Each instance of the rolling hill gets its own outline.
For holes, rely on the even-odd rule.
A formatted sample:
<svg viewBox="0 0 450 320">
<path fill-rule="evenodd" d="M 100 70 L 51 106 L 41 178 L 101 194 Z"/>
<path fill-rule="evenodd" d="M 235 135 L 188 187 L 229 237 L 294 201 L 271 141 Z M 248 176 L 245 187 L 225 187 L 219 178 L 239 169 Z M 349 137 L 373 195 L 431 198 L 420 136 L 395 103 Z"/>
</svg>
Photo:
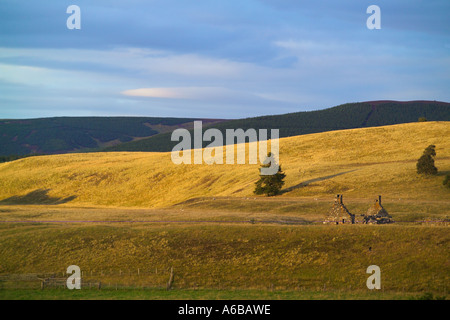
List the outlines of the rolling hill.
<svg viewBox="0 0 450 320">
<path fill-rule="evenodd" d="M 0 204 L 65 204 L 73 206 L 166 207 L 197 197 L 213 197 L 222 196 L 245 197 L 253 196 L 254 183 L 258 178 L 258 165 L 176 165 L 172 162 L 170 153 L 120 152 L 102 153 L 70 154 L 33 157 L 0 164 Z M 443 174 L 450 172 L 450 122 L 423 122 L 368 128 L 333 131 L 280 139 L 280 161 L 287 176 L 283 197 L 331 197 L 337 193 L 344 193 L 349 197 L 364 197 L 370 199 L 379 194 L 391 199 L 436 200 L 448 199 L 450 193 L 442 184 Z M 431 144 L 436 145 L 437 158 L 436 162 L 440 175 L 428 178 L 417 175 L 415 169 L 416 162 L 426 147 Z"/>
</svg>

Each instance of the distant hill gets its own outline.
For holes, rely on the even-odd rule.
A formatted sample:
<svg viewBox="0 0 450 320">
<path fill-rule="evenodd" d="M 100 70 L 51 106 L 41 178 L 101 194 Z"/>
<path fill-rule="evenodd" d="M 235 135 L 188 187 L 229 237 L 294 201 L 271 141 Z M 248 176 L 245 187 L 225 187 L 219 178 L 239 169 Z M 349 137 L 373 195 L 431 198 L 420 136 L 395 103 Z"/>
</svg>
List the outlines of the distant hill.
<svg viewBox="0 0 450 320">
<path fill-rule="evenodd" d="M 46 154 L 65 153 L 79 151 L 85 151 L 118 144 L 152 136 L 159 133 L 170 131 L 178 127 L 192 127 L 192 122 L 196 119 L 186 118 L 163 118 L 141 117 L 57 117 L 55 118 L 47 118 L 23 120 L 0 120 L 0 157 L 13 159 L 17 157 L 32 154 Z"/>
<path fill-rule="evenodd" d="M 280 115 L 265 116 L 227 121 L 222 123 L 214 124 L 213 127 L 219 129 L 224 135 L 225 129 L 234 129 L 241 128 L 245 130 L 250 128 L 259 129 L 280 129 L 280 137 L 285 137 L 338 130 L 380 126 L 416 122 L 420 117 L 424 117 L 429 121 L 450 121 L 450 103 L 431 101 L 413 101 L 409 102 L 387 101 L 372 101 L 359 103 L 350 103 L 322 110 L 306 112 L 299 112 Z M 103 151 L 157 151 L 161 152 L 170 151 L 178 142 L 171 142 L 171 133 L 156 135 L 147 139 L 126 143 L 103 149 Z M 204 147 L 209 143 L 205 142 Z M 209 127 L 204 124 L 204 128 Z"/>
<path fill-rule="evenodd" d="M 280 137 L 285 137 L 337 130 L 380 126 L 413 122 L 417 122 L 419 117 L 425 117 L 429 121 L 450 121 L 450 104 L 445 102 L 427 101 L 398 102 L 393 101 L 371 101 L 373 102 L 350 103 L 323 110 L 275 115 L 233 120 L 180 118 L 130 117 L 64 117 L 18 120 L 0 120 L 0 162 L 7 161 L 32 154 L 59 154 L 75 152 L 116 151 L 171 151 L 176 142 L 171 142 L 171 132 L 178 127 L 192 129 L 194 120 L 202 120 L 204 128 L 213 127 L 225 132 L 226 129 L 280 129 Z"/>
</svg>

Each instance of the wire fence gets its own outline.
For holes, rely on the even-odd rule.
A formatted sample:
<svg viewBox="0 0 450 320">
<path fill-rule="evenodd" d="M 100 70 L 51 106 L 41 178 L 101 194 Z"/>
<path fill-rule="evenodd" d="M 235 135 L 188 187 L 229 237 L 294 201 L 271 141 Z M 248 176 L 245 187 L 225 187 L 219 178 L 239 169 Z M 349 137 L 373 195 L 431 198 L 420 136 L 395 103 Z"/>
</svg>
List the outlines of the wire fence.
<svg viewBox="0 0 450 320">
<path fill-rule="evenodd" d="M 240 290 L 245 289 L 275 291 L 313 291 L 317 292 L 336 291 L 349 291 L 366 290 L 365 283 L 357 283 L 345 280 L 335 282 L 331 279 L 311 278 L 303 278 L 293 282 L 273 279 L 256 283 L 250 280 L 240 284 L 218 281 L 213 284 L 203 285 L 184 281 L 182 274 L 177 274 L 173 267 L 167 268 L 157 268 L 150 270 L 135 269 L 119 270 L 96 270 L 82 271 L 81 282 L 81 289 L 86 290 L 143 290 L 158 289 L 162 290 L 181 289 L 187 289 Z M 70 275 L 63 272 L 55 273 L 0 274 L 0 290 L 17 289 L 45 290 L 50 289 L 64 289 L 68 290 L 67 281 Z M 418 288 L 413 284 L 401 283 L 382 287 L 381 291 L 406 292 L 429 290 L 424 288 Z M 433 290 L 448 295 L 450 291 L 448 282 L 434 283 Z"/>
<path fill-rule="evenodd" d="M 139 268 L 132 270 L 97 270 L 81 271 L 81 289 L 110 289 L 155 288 L 162 288 L 171 289 L 174 282 L 174 271 L 172 266 L 168 268 L 157 268 L 150 270 L 143 270 Z M 32 289 L 67 288 L 67 283 L 69 275 L 65 272 L 59 272 L 55 273 L 38 273 L 16 274 L 0 274 L 0 289 Z"/>
</svg>

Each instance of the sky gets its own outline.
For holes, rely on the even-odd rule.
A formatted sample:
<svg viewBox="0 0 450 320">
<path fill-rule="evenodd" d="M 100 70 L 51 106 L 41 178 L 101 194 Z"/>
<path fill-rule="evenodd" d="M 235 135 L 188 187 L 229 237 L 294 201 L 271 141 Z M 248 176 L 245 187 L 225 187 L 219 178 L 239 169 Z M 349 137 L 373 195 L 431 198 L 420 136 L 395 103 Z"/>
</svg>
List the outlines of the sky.
<svg viewBox="0 0 450 320">
<path fill-rule="evenodd" d="M 0 118 L 31 118 L 61 116 L 141 116 L 215 118 L 228 119 L 323 109 L 345 103 L 378 100 L 427 100 L 450 101 L 450 0 L 314 0 L 94 0 L 0 0 Z M 373 14 L 366 11 L 370 5 L 378 5 L 381 13 L 381 29 L 368 29 L 366 21 Z M 66 9 L 72 4 L 80 7 L 81 29 L 68 29 L 67 22 L 71 15 Z"/>
</svg>

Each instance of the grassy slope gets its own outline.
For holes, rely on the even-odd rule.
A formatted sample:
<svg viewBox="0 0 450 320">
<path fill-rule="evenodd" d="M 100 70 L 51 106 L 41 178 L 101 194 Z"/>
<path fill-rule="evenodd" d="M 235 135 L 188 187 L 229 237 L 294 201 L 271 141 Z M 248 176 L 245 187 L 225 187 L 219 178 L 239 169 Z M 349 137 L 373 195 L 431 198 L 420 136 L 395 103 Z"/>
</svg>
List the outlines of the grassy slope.
<svg viewBox="0 0 450 320">
<path fill-rule="evenodd" d="M 287 175 L 285 188 L 293 188 L 280 197 L 322 197 L 329 198 L 336 193 L 344 193 L 346 198 L 366 198 L 371 199 L 381 193 L 385 199 L 402 199 L 440 201 L 449 199 L 449 192 L 442 186 L 443 174 L 450 172 L 450 122 L 425 122 L 370 128 L 337 131 L 280 139 L 280 162 Z M 119 206 L 166 207 L 195 197 L 210 196 L 252 196 L 254 183 L 258 178 L 258 165 L 176 165 L 171 162 L 170 153 L 94 153 L 45 156 L 23 159 L 9 163 L 0 164 L 0 199 L 18 197 L 12 202 L 29 204 L 54 203 L 66 199 L 69 205 L 90 206 Z M 436 165 L 442 173 L 434 177 L 423 177 L 416 174 L 415 165 L 424 148 L 435 143 L 437 154 Z M 307 187 L 294 188 L 302 183 L 307 183 Z M 47 192 L 33 192 L 44 188 Z"/>
</svg>

